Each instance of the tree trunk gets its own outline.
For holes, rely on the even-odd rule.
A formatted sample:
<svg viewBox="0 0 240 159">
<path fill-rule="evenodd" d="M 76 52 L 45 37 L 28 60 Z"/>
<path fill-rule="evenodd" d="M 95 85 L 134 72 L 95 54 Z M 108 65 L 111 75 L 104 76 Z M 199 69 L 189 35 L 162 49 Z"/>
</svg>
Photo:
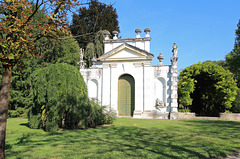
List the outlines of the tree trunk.
<svg viewBox="0 0 240 159">
<path fill-rule="evenodd" d="M 8 110 L 9 100 L 10 92 L 10 88 L 12 72 L 12 66 L 3 66 L 2 83 L 0 97 L 0 159 L 4 159 L 5 157 L 5 146 L 6 128 L 7 120 Z"/>
</svg>

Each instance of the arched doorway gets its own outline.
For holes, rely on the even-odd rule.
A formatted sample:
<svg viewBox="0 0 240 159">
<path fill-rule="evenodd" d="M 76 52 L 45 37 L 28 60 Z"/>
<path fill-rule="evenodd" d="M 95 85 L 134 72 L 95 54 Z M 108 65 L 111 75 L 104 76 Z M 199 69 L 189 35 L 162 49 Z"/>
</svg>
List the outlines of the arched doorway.
<svg viewBox="0 0 240 159">
<path fill-rule="evenodd" d="M 134 79 L 131 75 L 127 74 L 123 74 L 125 75 L 120 76 L 118 82 L 118 115 L 121 116 L 133 116 L 133 114 L 135 107 L 135 83 Z"/>
</svg>

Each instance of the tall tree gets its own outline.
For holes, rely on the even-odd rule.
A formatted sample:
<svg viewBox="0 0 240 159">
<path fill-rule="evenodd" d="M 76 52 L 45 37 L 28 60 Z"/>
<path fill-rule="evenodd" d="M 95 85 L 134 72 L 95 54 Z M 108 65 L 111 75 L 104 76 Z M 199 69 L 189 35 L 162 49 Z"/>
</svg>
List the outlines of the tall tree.
<svg viewBox="0 0 240 159">
<path fill-rule="evenodd" d="M 230 53 L 226 55 L 226 60 L 229 70 L 233 73 L 236 80 L 237 80 L 238 86 L 240 89 L 240 19 L 239 22 L 237 26 L 238 27 L 235 32 L 236 34 L 235 42 L 234 47 L 234 48 Z"/>
<path fill-rule="evenodd" d="M 233 73 L 234 77 L 237 81 L 238 87 L 239 88 L 237 92 L 238 93 L 236 97 L 236 99 L 233 103 L 232 112 L 239 113 L 240 111 L 240 20 L 239 18 L 239 23 L 237 24 L 237 28 L 235 32 L 236 35 L 234 47 L 232 51 L 228 54 L 227 54 L 225 58 L 226 58 L 227 68 Z"/>
<path fill-rule="evenodd" d="M 98 31 L 103 30 L 107 30 L 111 33 L 115 30 L 119 32 L 118 19 L 117 21 L 118 16 L 115 9 L 112 4 L 108 5 L 101 3 L 97 0 L 91 0 L 88 7 L 81 7 L 78 12 L 78 13 L 73 14 L 73 16 L 72 23 L 70 27 L 71 31 L 74 36 L 80 36 L 75 39 L 79 42 L 80 47 L 86 50 L 88 43 L 92 43 L 96 44 L 96 39 L 99 39 L 100 35 L 103 35 Z M 90 57 L 86 57 L 90 54 L 86 54 L 85 53 L 84 58 L 87 64 L 87 66 L 91 66 L 88 64 L 91 62 L 88 60 L 92 58 Z M 98 49 L 99 44 L 96 48 L 98 53 L 96 54 L 99 56 L 103 54 L 103 49 Z"/>
<path fill-rule="evenodd" d="M 47 40 L 56 39 L 61 36 L 70 35 L 70 34 L 67 30 L 67 26 L 66 13 L 73 7 L 77 6 L 76 0 L 38 0 L 34 1 L 35 5 L 34 9 L 31 4 L 28 0 L 0 0 L 0 58 L 1 64 L 3 68 L 2 79 L 2 83 L 0 97 L 0 159 L 5 158 L 5 145 L 6 127 L 8 110 L 10 89 L 11 83 L 12 71 L 15 64 L 22 63 L 25 59 L 29 59 L 33 56 L 38 56 L 34 51 L 36 47 L 36 42 L 46 36 Z M 32 23 L 34 15 L 44 6 L 50 6 L 45 9 L 46 13 L 45 20 L 44 22 L 36 21 L 34 24 Z M 36 29 L 36 26 L 39 32 L 33 35 L 30 31 Z"/>
</svg>

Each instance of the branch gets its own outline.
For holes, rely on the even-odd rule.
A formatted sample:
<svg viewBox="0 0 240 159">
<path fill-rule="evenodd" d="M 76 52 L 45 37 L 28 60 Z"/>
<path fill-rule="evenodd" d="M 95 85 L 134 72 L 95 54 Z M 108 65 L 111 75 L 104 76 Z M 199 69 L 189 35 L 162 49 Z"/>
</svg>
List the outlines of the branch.
<svg viewBox="0 0 240 159">
<path fill-rule="evenodd" d="M 33 13 L 29 16 L 27 20 L 22 26 L 23 27 L 28 23 L 37 12 L 41 6 L 42 5 L 44 4 L 44 1 L 41 2 L 41 4 L 37 4 L 39 3 L 39 0 L 37 0 L 36 5 L 36 7 Z"/>
<path fill-rule="evenodd" d="M 53 16 L 58 13 L 60 8 L 65 1 L 66 3 L 66 0 L 63 0 L 62 2 L 58 4 L 53 13 Z"/>
<path fill-rule="evenodd" d="M 63 40 L 68 39 L 80 37 L 89 35 L 94 34 L 93 31 L 92 33 L 88 33 L 74 36 L 66 37 L 62 38 L 58 38 L 59 40 Z"/>
</svg>

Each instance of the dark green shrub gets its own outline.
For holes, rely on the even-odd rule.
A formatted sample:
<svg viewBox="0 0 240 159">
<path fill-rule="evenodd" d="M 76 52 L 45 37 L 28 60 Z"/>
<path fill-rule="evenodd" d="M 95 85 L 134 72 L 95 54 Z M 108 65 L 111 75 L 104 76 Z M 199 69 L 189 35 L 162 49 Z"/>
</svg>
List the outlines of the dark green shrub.
<svg viewBox="0 0 240 159">
<path fill-rule="evenodd" d="M 240 89 L 237 90 L 237 95 L 235 101 L 233 102 L 231 111 L 234 113 L 240 113 Z"/>
<path fill-rule="evenodd" d="M 20 107 L 19 107 L 15 110 L 8 110 L 8 116 L 11 117 L 25 117 L 25 114 L 26 110 L 24 108 Z"/>
<path fill-rule="evenodd" d="M 85 107 L 89 106 L 88 105 L 88 101 L 87 88 L 84 82 L 83 78 L 77 69 L 73 66 L 63 63 L 57 64 L 52 64 L 47 67 L 36 70 L 31 76 L 31 88 L 32 98 L 33 104 L 29 113 L 29 123 L 30 127 L 36 127 L 36 125 L 40 128 L 41 127 L 47 131 L 54 131 L 60 128 L 78 128 L 78 122 L 83 119 L 85 120 L 87 116 L 84 116 Z M 35 118 L 38 119 L 40 114 L 40 125 L 35 124 Z"/>
<path fill-rule="evenodd" d="M 41 114 L 38 114 L 34 115 L 33 112 L 30 111 L 28 115 L 29 126 L 34 129 L 37 129 L 41 127 Z"/>
<path fill-rule="evenodd" d="M 71 129 L 82 128 L 95 127 L 99 125 L 112 123 L 113 119 L 113 113 L 109 113 L 105 107 L 101 107 L 96 101 L 89 101 L 87 92 L 87 88 L 84 82 L 83 78 L 77 69 L 73 66 L 66 64 L 62 63 L 60 64 L 53 64 L 48 66 L 48 67 L 37 70 L 32 74 L 31 79 L 32 106 L 28 114 L 29 122 L 30 127 L 35 128 L 42 128 L 47 131 L 55 131 L 60 128 Z"/>
<path fill-rule="evenodd" d="M 91 99 L 89 103 L 90 105 L 91 110 L 88 112 L 90 113 L 88 118 L 89 120 L 89 126 L 92 127 L 96 127 L 97 125 L 108 124 L 112 124 L 114 119 L 116 118 L 116 114 L 110 109 L 106 106 L 100 106 L 98 101 L 95 99 Z"/>
</svg>

